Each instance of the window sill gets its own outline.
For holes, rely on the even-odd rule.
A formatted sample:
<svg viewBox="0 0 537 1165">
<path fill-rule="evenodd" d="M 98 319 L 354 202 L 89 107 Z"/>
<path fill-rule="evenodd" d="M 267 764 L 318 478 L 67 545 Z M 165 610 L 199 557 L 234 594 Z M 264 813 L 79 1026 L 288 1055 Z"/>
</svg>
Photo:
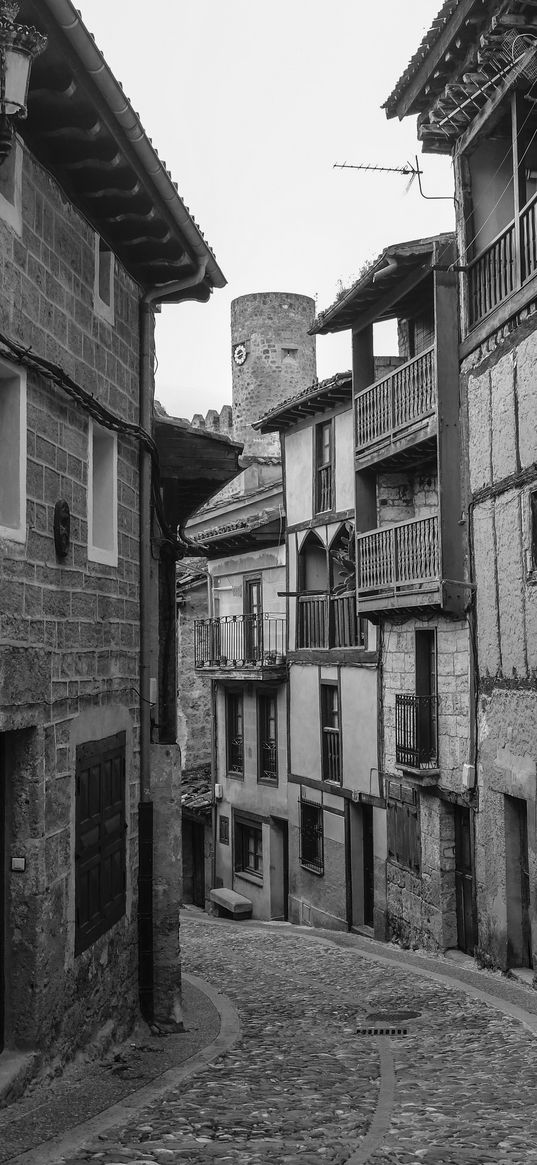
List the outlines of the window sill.
<svg viewBox="0 0 537 1165">
<path fill-rule="evenodd" d="M 235 870 L 234 872 L 235 878 L 241 879 L 247 882 L 257 885 L 263 884 L 263 876 L 264 875 L 242 870 Z"/>
<path fill-rule="evenodd" d="M 320 877 L 324 876 L 324 866 L 320 868 L 308 863 L 301 860 L 300 864 L 302 868 L 315 875 Z"/>
<path fill-rule="evenodd" d="M 226 774 L 227 779 L 242 781 L 244 781 L 244 773 L 233 772 L 228 770 Z"/>
<path fill-rule="evenodd" d="M 273 788 L 277 788 L 279 784 L 279 781 L 277 777 L 273 779 L 263 778 L 257 777 L 257 784 Z"/>
</svg>

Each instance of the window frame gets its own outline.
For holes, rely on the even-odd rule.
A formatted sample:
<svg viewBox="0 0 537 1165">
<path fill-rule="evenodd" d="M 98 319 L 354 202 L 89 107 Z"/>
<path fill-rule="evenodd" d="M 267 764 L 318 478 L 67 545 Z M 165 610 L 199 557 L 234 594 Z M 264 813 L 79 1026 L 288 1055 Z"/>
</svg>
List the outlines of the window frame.
<svg viewBox="0 0 537 1165">
<path fill-rule="evenodd" d="M 308 799 L 302 792 L 298 800 L 299 810 L 299 862 L 302 867 L 319 876 L 324 876 L 324 813 L 322 803 Z M 308 843 L 312 840 L 316 847 L 316 857 L 304 857 L 304 851 L 305 837 Z M 304 819 L 306 815 L 317 819 L 316 825 L 312 825 L 312 835 L 308 834 Z"/>
<path fill-rule="evenodd" d="M 25 544 L 27 527 L 26 511 L 27 507 L 27 379 L 26 372 L 22 366 L 16 366 L 5 360 L 0 358 L 0 393 L 2 393 L 4 384 L 9 386 L 7 391 L 12 391 L 16 386 L 18 393 L 18 407 L 8 406 L 12 421 L 16 416 L 18 423 L 18 433 L 7 431 L 2 427 L 7 445 L 18 444 L 18 473 L 10 474 L 10 479 L 16 479 L 18 484 L 18 520 L 16 524 L 5 524 L 0 520 L 0 539 Z M 2 447 L 2 440 L 0 435 L 0 450 Z M 3 464 L 7 463 L 2 458 Z"/>
<path fill-rule="evenodd" d="M 314 454 L 313 511 L 316 515 L 333 512 L 335 506 L 335 443 L 334 418 L 329 418 L 315 424 L 313 428 Z M 324 448 L 323 433 L 327 428 L 329 433 L 328 451 L 329 455 L 327 461 L 322 460 Z M 328 486 L 322 485 L 322 471 L 326 469 L 330 469 Z M 324 490 L 329 494 L 329 505 L 324 507 L 322 505 Z"/>
<path fill-rule="evenodd" d="M 234 873 L 263 883 L 263 835 L 262 820 L 239 813 L 234 813 L 233 822 L 233 867 Z M 249 865 L 251 856 L 253 854 L 253 864 Z"/>
<path fill-rule="evenodd" d="M 239 780 L 244 780 L 244 698 L 242 690 L 234 689 L 225 689 L 225 733 L 226 767 L 227 776 Z M 233 738 L 241 741 L 241 768 L 233 767 L 233 756 L 232 752 Z M 235 731 L 240 726 L 241 732 Z"/>
<path fill-rule="evenodd" d="M 99 425 L 90 418 L 88 436 L 88 479 L 87 490 L 88 560 L 95 563 L 117 567 L 119 558 L 118 537 L 118 449 L 117 434 Z M 111 490 L 112 496 L 110 505 L 105 508 L 111 517 L 111 536 L 108 546 L 100 546 L 95 540 L 95 510 L 101 507 L 97 506 L 95 493 L 98 483 L 102 484 L 102 471 L 95 475 L 95 438 L 99 441 L 105 440 L 109 443 L 111 462 Z"/>
<path fill-rule="evenodd" d="M 97 315 L 111 325 L 115 324 L 115 254 L 107 245 L 104 239 L 97 232 L 94 237 L 94 279 L 93 302 L 94 310 Z M 102 269 L 105 262 L 109 262 L 109 269 L 108 274 L 110 294 L 109 302 L 101 297 L 101 281 Z"/>
<path fill-rule="evenodd" d="M 259 784 L 264 784 L 274 787 L 278 786 L 279 781 L 278 748 L 278 693 L 276 689 L 258 691 L 257 696 L 257 780 Z M 267 725 L 272 718 L 274 722 L 273 750 L 275 767 L 273 776 L 266 776 L 263 761 L 263 755 L 264 749 L 267 745 Z M 266 713 L 269 702 L 273 702 L 273 717 Z"/>
<path fill-rule="evenodd" d="M 127 820 L 126 789 L 126 733 L 123 731 L 102 739 L 90 741 L 78 746 L 76 750 L 75 787 L 75 957 L 94 945 L 98 938 L 109 931 L 126 913 L 126 862 Z M 82 878 L 94 870 L 99 869 L 98 889 L 99 909 L 84 922 L 80 922 Z M 120 855 L 122 883 L 121 891 L 106 899 L 103 892 L 105 863 L 118 851 Z M 81 792 L 81 781 L 83 774 L 88 774 L 88 783 L 95 780 L 95 769 L 99 769 L 98 811 L 90 813 L 91 805 L 88 798 L 88 816 L 82 817 L 84 802 Z M 112 801 L 112 776 L 105 777 L 104 765 L 120 761 L 119 797 Z M 105 782 L 108 778 L 110 788 L 110 800 L 105 802 Z"/>
<path fill-rule="evenodd" d="M 319 687 L 320 694 L 319 701 L 320 734 L 321 738 L 321 780 L 339 786 L 343 785 L 342 743 L 341 724 L 341 696 L 339 680 L 326 680 L 321 677 Z M 338 777 L 325 775 L 333 765 L 334 755 L 338 771 Z M 335 707 L 328 708 L 328 692 L 336 694 Z M 327 723 L 328 719 L 335 715 L 337 719 L 337 726 Z M 337 740 L 337 746 L 330 746 L 328 742 L 330 739 Z"/>
</svg>

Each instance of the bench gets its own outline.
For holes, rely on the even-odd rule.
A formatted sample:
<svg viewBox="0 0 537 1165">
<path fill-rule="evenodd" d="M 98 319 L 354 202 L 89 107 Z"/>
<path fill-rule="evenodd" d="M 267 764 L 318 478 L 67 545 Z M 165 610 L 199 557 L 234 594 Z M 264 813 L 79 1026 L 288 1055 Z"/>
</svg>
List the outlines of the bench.
<svg viewBox="0 0 537 1165">
<path fill-rule="evenodd" d="M 247 918 L 251 917 L 252 911 L 252 902 L 246 897 L 230 889 L 222 888 L 210 889 L 209 895 L 210 901 L 222 910 L 226 911 L 235 918 Z"/>
</svg>

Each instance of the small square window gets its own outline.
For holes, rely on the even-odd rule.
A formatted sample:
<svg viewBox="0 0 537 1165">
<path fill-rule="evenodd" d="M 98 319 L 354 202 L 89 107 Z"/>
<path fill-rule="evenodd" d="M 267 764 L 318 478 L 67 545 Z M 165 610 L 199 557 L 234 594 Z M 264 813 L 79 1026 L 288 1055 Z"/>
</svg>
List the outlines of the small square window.
<svg viewBox="0 0 537 1165">
<path fill-rule="evenodd" d="M 96 234 L 94 255 L 95 263 L 94 286 L 94 307 L 96 314 L 111 324 L 114 324 L 114 254 L 103 239 Z"/>
<path fill-rule="evenodd" d="M 235 832 L 234 841 L 235 845 L 234 864 L 235 872 L 243 872 L 262 880 L 263 872 L 262 826 L 252 821 L 235 818 Z"/>
<path fill-rule="evenodd" d="M 88 558 L 92 561 L 117 567 L 118 561 L 117 501 L 117 435 L 90 421 L 89 435 L 88 480 L 87 502 L 88 510 Z"/>
<path fill-rule="evenodd" d="M 0 537 L 17 542 L 24 542 L 26 537 L 26 447 L 27 433 L 26 410 L 26 376 L 23 370 L 0 360 Z"/>
<path fill-rule="evenodd" d="M 219 840 L 221 844 L 229 845 L 229 817 L 224 815 L 220 815 L 219 820 Z"/>
</svg>

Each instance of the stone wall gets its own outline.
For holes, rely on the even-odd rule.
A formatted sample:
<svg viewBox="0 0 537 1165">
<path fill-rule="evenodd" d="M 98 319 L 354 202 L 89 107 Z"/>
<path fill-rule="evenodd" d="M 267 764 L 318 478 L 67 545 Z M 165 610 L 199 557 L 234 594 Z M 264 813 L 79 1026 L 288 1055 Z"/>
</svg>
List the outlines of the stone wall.
<svg viewBox="0 0 537 1165">
<path fill-rule="evenodd" d="M 34 1045 L 66 1055 L 105 1023 L 124 1030 L 132 1020 L 137 1000 L 136 935 L 138 756 L 139 595 L 138 532 L 139 513 L 138 444 L 118 435 L 118 566 L 103 565 L 88 560 L 88 474 L 89 420 L 85 409 L 36 373 L 28 371 L 27 540 L 0 542 L 0 598 L 2 645 L 0 651 L 0 726 L 5 750 L 8 791 L 8 856 L 26 857 L 26 872 L 8 875 L 6 984 L 9 1045 Z M 117 262 L 114 266 L 115 320 L 112 325 L 93 310 L 95 234 L 46 172 L 24 151 L 21 234 L 0 219 L 1 266 L 0 331 L 55 364 L 123 421 L 138 420 L 138 290 Z M 75 958 L 74 835 L 76 745 L 121 730 L 127 733 L 127 910 L 124 918 L 88 950 Z M 60 497 L 68 501 L 71 512 L 71 543 L 65 559 L 56 557 L 53 536 L 54 505 Z"/>
<path fill-rule="evenodd" d="M 377 509 L 379 526 L 392 524 L 420 518 L 433 517 L 438 514 L 439 499 L 438 494 L 438 478 L 436 468 L 431 468 L 430 472 L 410 473 L 377 473 Z"/>
<path fill-rule="evenodd" d="M 211 680 L 200 671 L 195 669 L 195 620 L 208 618 L 207 577 L 202 577 L 197 581 L 188 583 L 178 591 L 179 598 L 177 628 L 178 664 L 178 740 L 181 750 L 183 774 L 190 774 L 211 764 Z"/>
<path fill-rule="evenodd" d="M 528 915 L 534 964 L 537 959 L 537 902 L 534 888 L 537 882 L 536 777 L 537 701 L 537 575 L 534 552 L 535 531 L 531 511 L 531 494 L 537 487 L 537 415 L 535 405 L 535 369 L 537 358 L 537 318 L 533 304 L 499 330 L 467 359 L 462 367 L 463 387 L 467 395 L 469 468 L 479 671 L 478 760 L 477 768 L 480 802 L 476 833 L 476 860 L 478 940 L 482 957 L 503 968 L 520 963 L 519 943 L 520 875 L 509 878 L 510 865 L 528 868 L 530 893 Z M 516 810 L 525 819 L 527 853 L 509 826 L 509 815 Z"/>
<path fill-rule="evenodd" d="M 307 334 L 315 315 L 315 301 L 307 296 L 282 293 L 258 293 L 239 297 L 232 302 L 231 315 L 232 353 L 238 344 L 243 344 L 246 352 L 245 362 L 239 365 L 232 358 L 233 388 L 233 432 L 235 440 L 243 442 L 245 455 L 280 455 L 279 434 L 257 434 L 250 425 L 268 411 L 313 383 L 316 377 L 316 340 Z"/>
</svg>

